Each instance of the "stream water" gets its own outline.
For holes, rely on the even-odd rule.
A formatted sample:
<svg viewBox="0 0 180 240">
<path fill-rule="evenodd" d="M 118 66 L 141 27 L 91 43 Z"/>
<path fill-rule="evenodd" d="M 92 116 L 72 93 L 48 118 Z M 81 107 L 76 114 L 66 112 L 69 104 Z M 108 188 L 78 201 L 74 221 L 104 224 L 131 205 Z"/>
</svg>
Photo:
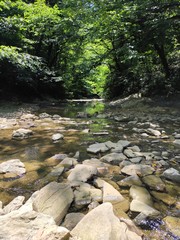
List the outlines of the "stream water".
<svg viewBox="0 0 180 240">
<path fill-rule="evenodd" d="M 96 142 L 104 142 L 109 140 L 113 142 L 126 139 L 134 145 L 138 145 L 143 152 L 155 152 L 164 153 L 164 160 L 168 162 L 172 168 L 179 169 L 180 155 L 180 146 L 174 144 L 174 134 L 180 133 L 180 116 L 179 105 L 156 104 L 153 102 L 144 103 L 140 102 L 125 104 L 120 107 L 109 107 L 102 101 L 72 101 L 64 103 L 53 103 L 49 104 L 45 103 L 30 105 L 0 104 L 0 127 L 0 163 L 12 159 L 20 159 L 25 165 L 27 173 L 20 178 L 0 178 L 0 199 L 5 205 L 18 195 L 23 195 L 27 198 L 35 191 L 51 180 L 46 178 L 47 174 L 51 171 L 55 163 L 51 161 L 51 157 L 60 153 L 70 156 L 74 156 L 78 151 L 80 162 L 95 156 L 87 153 L 87 147 Z M 148 234 L 147 239 L 178 239 L 164 228 L 161 219 L 155 219 L 143 224 Z M 145 123 L 157 124 L 157 129 L 163 133 L 161 139 L 154 136 L 144 137 L 137 129 L 143 129 Z M 21 140 L 12 139 L 12 131 L 19 127 L 29 127 L 30 124 L 34 134 L 29 138 Z M 164 216 L 169 215 L 179 217 L 180 205 L 179 203 L 175 206 L 168 206 L 161 202 L 156 202 L 156 208 L 162 211 Z M 22 113 L 32 113 L 38 116 L 43 113 L 49 114 L 49 117 L 27 122 L 21 119 Z M 168 182 L 171 196 L 178 199 L 180 187 L 176 183 Z M 64 139 L 57 142 L 52 142 L 52 135 L 57 132 L 64 134 Z M 4 127 L 3 122 L 6 117 L 6 124 L 9 120 L 10 127 Z M 118 181 L 119 177 L 116 175 L 111 177 L 113 181 Z M 101 154 L 95 157 L 101 158 Z M 18 126 L 15 122 L 18 121 Z M 61 119 L 59 122 L 59 115 Z"/>
</svg>

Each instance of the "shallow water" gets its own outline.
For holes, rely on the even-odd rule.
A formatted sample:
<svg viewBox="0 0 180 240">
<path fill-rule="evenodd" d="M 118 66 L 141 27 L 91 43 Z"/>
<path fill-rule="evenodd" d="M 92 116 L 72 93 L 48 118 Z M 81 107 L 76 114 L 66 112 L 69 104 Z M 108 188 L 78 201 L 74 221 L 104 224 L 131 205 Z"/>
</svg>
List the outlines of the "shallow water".
<svg viewBox="0 0 180 240">
<path fill-rule="evenodd" d="M 59 153 L 68 154 L 68 156 L 74 156 L 78 150 L 79 154 L 79 161 L 93 157 L 94 155 L 87 154 L 86 150 L 89 145 L 96 142 L 104 142 L 109 140 L 115 142 L 121 139 L 127 139 L 134 145 L 138 145 L 142 151 L 146 151 L 150 152 L 155 151 L 168 151 L 169 155 L 168 160 L 172 167 L 179 169 L 180 153 L 180 148 L 173 144 L 173 133 L 179 132 L 180 126 L 179 119 L 180 115 L 178 107 L 167 106 L 147 105 L 124 106 L 124 108 L 109 108 L 102 102 L 70 102 L 58 104 L 57 103 L 29 105 L 0 106 L 0 117 L 15 118 L 19 118 L 24 113 L 30 112 L 38 115 L 45 112 L 52 116 L 42 120 L 38 119 L 34 121 L 34 126 L 31 127 L 34 133 L 30 138 L 22 140 L 14 140 L 11 138 L 13 130 L 19 128 L 15 124 L 12 128 L 0 130 L 0 163 L 12 159 L 18 158 L 24 163 L 27 170 L 26 174 L 20 178 L 16 179 L 12 178 L 0 179 L 0 199 L 5 205 L 15 197 L 22 194 L 27 198 L 35 191 L 53 179 L 46 179 L 47 175 L 52 169 L 55 164 L 48 160 L 54 155 Z M 178 239 L 170 233 L 164 228 L 162 223 L 156 219 L 143 224 L 146 231 L 147 239 L 168 239 Z M 159 123 L 159 130 L 163 130 L 168 137 L 160 139 L 150 135 L 148 138 L 144 138 L 132 129 L 139 123 L 148 122 L 155 124 Z M 179 216 L 178 210 L 172 206 L 169 207 L 161 202 L 155 201 L 156 207 L 162 212 L 162 216 L 170 215 L 175 216 Z M 180 189 L 178 185 L 167 181 L 166 184 L 172 196 L 178 197 Z M 54 143 L 51 138 L 53 134 L 59 132 L 64 135 L 64 140 Z M 61 121 L 52 118 L 56 113 L 62 117 Z M 111 179 L 115 181 L 117 176 L 112 176 Z M 26 123 L 22 121 L 21 126 L 22 128 Z M 79 113 L 85 115 L 78 118 Z M 116 115 L 122 119 L 117 121 Z M 130 123 L 135 120 L 137 123 Z M 100 154 L 96 157 L 100 158 Z M 148 225 L 150 229 L 146 229 Z"/>
</svg>

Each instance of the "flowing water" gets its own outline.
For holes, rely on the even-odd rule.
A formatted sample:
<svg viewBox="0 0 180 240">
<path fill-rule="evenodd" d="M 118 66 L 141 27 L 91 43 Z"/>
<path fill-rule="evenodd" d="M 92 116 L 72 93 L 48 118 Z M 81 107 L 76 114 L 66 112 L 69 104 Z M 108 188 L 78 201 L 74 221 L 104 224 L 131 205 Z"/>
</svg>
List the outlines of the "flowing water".
<svg viewBox="0 0 180 240">
<path fill-rule="evenodd" d="M 180 133 L 179 129 L 180 125 L 180 117 L 179 106 L 158 104 L 151 102 L 147 104 L 139 102 L 119 107 L 110 108 L 102 101 L 72 101 L 64 103 L 53 103 L 49 104 L 45 103 L 31 105 L 1 104 L 0 109 L 1 128 L 0 133 L 0 163 L 12 159 L 20 159 L 25 165 L 27 172 L 24 176 L 17 178 L 9 177 L 0 179 L 0 199 L 5 205 L 15 197 L 19 195 L 23 195 L 27 198 L 35 191 L 46 184 L 51 180 L 46 178 L 47 174 L 51 171 L 55 163 L 51 161 L 51 157 L 60 153 L 73 156 L 79 151 L 79 162 L 95 156 L 88 154 L 86 150 L 89 145 L 98 142 L 104 142 L 109 140 L 113 142 L 123 139 L 127 139 L 134 145 L 138 145 L 143 152 L 168 152 L 168 157 L 163 158 L 169 162 L 172 167 L 179 169 L 180 153 L 180 147 L 173 144 L 174 139 L 173 134 Z M 148 236 L 147 239 L 178 239 L 166 230 L 160 218 L 144 222 L 144 229 Z M 158 130 L 162 131 L 164 135 L 160 139 L 154 136 L 144 137 L 135 130 L 136 126 L 142 127 L 144 122 L 150 122 L 153 124 L 159 124 Z M 27 139 L 19 140 L 12 139 L 12 131 L 20 127 L 30 127 L 33 131 L 33 135 Z M 162 211 L 164 216 L 169 215 L 178 216 L 180 207 L 178 209 L 171 206 L 170 207 L 161 202 L 156 202 L 156 207 Z M 44 112 L 51 115 L 45 118 L 32 120 L 28 122 L 20 118 L 23 113 L 32 113 L 38 116 Z M 170 191 L 173 196 L 178 198 L 179 185 L 169 182 Z M 64 134 L 64 139 L 57 142 L 52 142 L 52 135 L 57 132 Z M 3 124 L 3 118 L 7 118 L 11 127 L 5 128 Z M 112 176 L 112 180 L 119 181 L 119 176 Z M 57 115 L 61 117 L 60 121 Z M 97 157 L 101 157 L 100 153 Z"/>
</svg>

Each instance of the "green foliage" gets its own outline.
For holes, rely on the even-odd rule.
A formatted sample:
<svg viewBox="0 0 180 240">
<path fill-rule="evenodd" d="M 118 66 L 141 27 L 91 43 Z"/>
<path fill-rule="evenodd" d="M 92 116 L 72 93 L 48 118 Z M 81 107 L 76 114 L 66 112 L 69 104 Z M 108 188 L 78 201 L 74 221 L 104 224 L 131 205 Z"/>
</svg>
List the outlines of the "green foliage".
<svg viewBox="0 0 180 240">
<path fill-rule="evenodd" d="M 167 94 L 180 89 L 179 78 L 179 27 L 178 23 L 179 15 L 178 11 L 180 5 L 178 1 L 163 0 L 157 1 L 147 0 L 143 1 L 137 0 L 133 1 L 127 0 L 112 1 L 108 0 L 99 1 L 95 0 L 65 0 L 61 1 L 53 0 L 4 0 L 0 0 L 0 39 L 1 51 L 0 63 L 2 68 L 0 74 L 1 82 L 0 87 L 2 92 L 17 89 L 16 94 L 21 94 L 29 90 L 29 95 L 41 96 L 50 94 L 60 98 L 64 96 L 74 98 L 99 96 L 112 98 L 137 92 L 145 94 Z"/>
</svg>

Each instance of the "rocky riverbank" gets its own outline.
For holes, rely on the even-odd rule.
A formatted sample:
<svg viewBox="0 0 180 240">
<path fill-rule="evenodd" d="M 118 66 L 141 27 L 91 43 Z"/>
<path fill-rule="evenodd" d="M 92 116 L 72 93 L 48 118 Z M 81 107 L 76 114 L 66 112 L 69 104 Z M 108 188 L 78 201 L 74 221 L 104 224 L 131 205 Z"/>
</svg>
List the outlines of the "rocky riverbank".
<svg viewBox="0 0 180 240">
<path fill-rule="evenodd" d="M 119 107 L 119 102 L 109 109 L 101 113 L 96 113 L 95 118 L 87 119 L 87 114 L 80 117 L 78 112 L 77 119 L 66 118 L 56 114 L 51 115 L 47 113 L 34 114 L 33 112 L 22 112 L 14 117 L 2 117 L 0 125 L 2 138 L 3 132 L 7 141 L 26 146 L 30 142 L 32 143 L 37 136 L 44 134 L 42 138 L 49 138 L 44 142 L 46 150 L 52 152 L 52 146 L 60 147 L 70 139 L 69 132 L 73 133 L 73 140 L 77 134 L 90 136 L 89 144 L 84 145 L 88 157 L 80 158 L 80 148 L 70 154 L 60 151 L 49 157 L 37 162 L 39 147 L 34 146 L 33 151 L 26 152 L 26 159 L 24 154 L 18 154 L 19 158 L 13 159 L 8 154 L 8 146 L 2 151 L 7 154 L 5 162 L 1 155 L 0 168 L 1 188 L 2 192 L 21 184 L 28 189 L 30 181 L 34 186 L 34 193 L 27 196 L 20 194 L 8 204 L 0 203 L 0 239 L 29 239 L 38 240 L 53 239 L 86 240 L 147 239 L 170 239 L 174 240 L 180 237 L 180 228 L 179 213 L 180 209 L 179 192 L 180 174 L 179 170 L 180 150 L 179 143 L 180 139 L 179 124 L 180 117 L 176 109 L 164 109 L 161 113 L 158 106 L 154 108 L 148 107 L 144 108 L 140 107 L 138 113 L 134 108 L 134 102 L 127 107 L 123 107 L 124 101 Z M 114 122 L 113 128 L 115 136 L 111 136 L 109 124 L 103 126 L 102 131 L 92 131 L 91 124 L 98 122 L 103 117 Z M 38 177 L 41 169 L 45 164 L 48 170 Z M 73 144 L 71 139 L 70 144 Z"/>
</svg>

